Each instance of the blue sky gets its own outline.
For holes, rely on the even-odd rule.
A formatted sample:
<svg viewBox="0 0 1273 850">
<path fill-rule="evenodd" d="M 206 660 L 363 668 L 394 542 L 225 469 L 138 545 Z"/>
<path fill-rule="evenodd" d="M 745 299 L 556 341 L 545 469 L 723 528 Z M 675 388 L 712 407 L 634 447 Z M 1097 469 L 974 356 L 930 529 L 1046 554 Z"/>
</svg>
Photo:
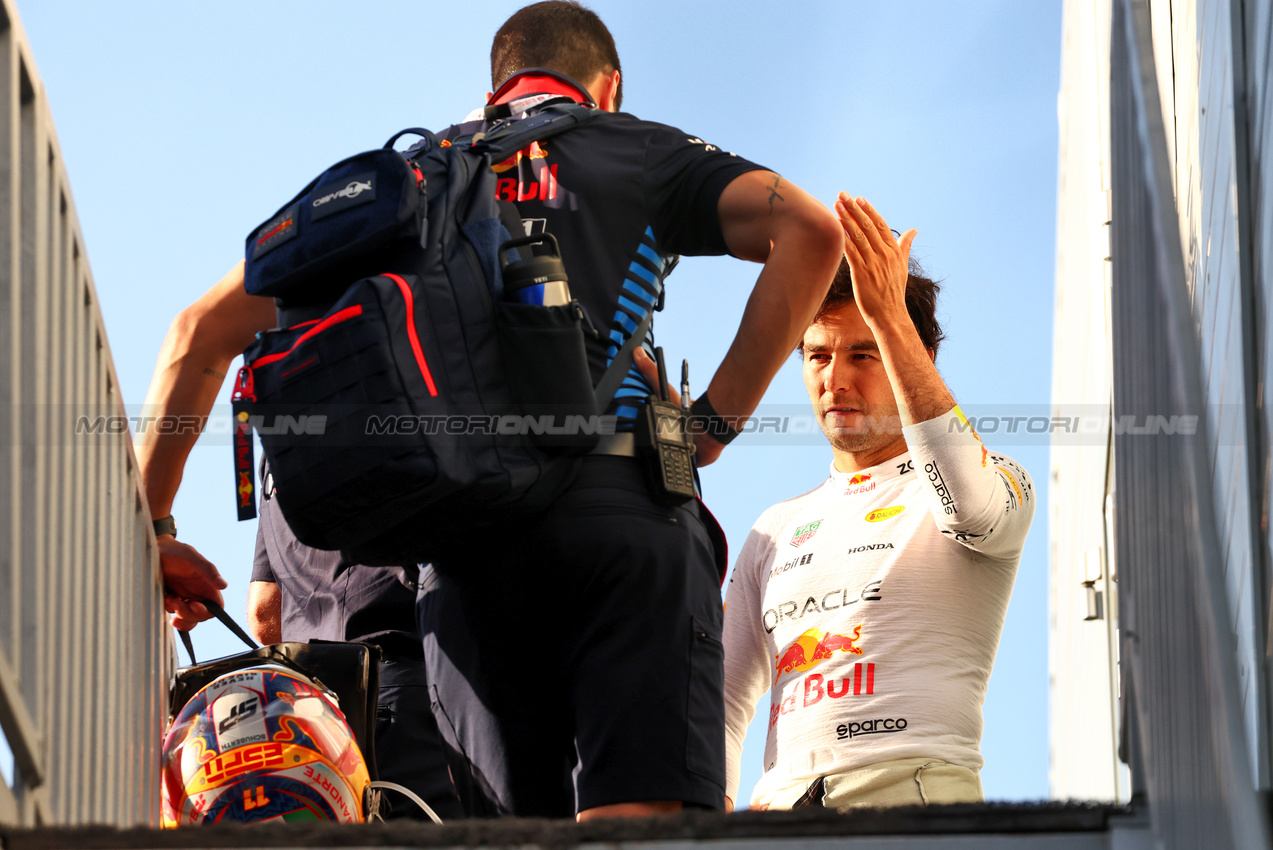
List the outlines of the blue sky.
<svg viewBox="0 0 1273 850">
<path fill-rule="evenodd" d="M 948 335 L 937 364 L 967 413 L 1048 415 L 1050 390 L 1061 3 L 1042 0 L 865 3 L 846 0 L 792 4 L 705 0 L 594 1 L 616 38 L 624 68 L 626 111 L 668 123 L 766 165 L 828 203 L 840 189 L 867 196 L 896 229 L 918 228 L 915 253 L 944 285 L 939 314 Z M 196 3 L 130 0 L 18 0 L 18 9 L 49 97 L 125 402 L 140 405 L 168 322 L 240 258 L 245 234 L 326 166 L 410 126 L 441 128 L 480 104 L 489 87 L 489 39 L 520 1 L 335 3 L 323 0 Z M 991 447 L 1015 456 L 1033 474 L 1040 501 L 1018 577 L 985 707 L 983 784 L 989 799 L 1037 799 L 1047 796 L 1047 439 L 986 436 Z M 688 356 L 695 387 L 703 387 L 731 340 L 757 268 L 729 258 L 688 258 L 668 281 L 668 310 L 656 317 L 655 334 L 673 364 Z M 778 441 L 743 437 L 704 475 L 705 495 L 737 552 L 754 518 L 772 503 L 815 486 L 826 474 L 831 452 L 817 434 Z M 193 453 L 174 510 L 183 538 L 203 551 L 228 578 L 227 608 L 242 616 L 255 534 L 254 524 L 234 521 L 230 447 L 222 440 L 205 439 Z M 774 380 L 764 402 L 769 412 L 802 415 L 809 407 L 795 359 Z M 216 624 L 194 632 L 201 658 L 238 651 L 235 640 Z M 744 756 L 743 791 L 759 778 L 764 728 L 753 723 Z"/>
</svg>

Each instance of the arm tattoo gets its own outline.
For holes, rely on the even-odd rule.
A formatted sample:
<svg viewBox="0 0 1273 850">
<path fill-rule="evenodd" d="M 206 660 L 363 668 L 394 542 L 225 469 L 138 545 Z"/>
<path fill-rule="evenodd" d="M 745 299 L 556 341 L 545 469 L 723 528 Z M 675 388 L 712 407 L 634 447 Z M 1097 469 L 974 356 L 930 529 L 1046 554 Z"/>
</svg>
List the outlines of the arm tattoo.
<svg viewBox="0 0 1273 850">
<path fill-rule="evenodd" d="M 768 201 L 770 207 L 770 211 L 772 214 L 775 199 L 779 201 L 785 201 L 785 198 L 780 194 L 778 190 L 781 184 L 781 175 L 775 175 L 774 185 L 770 187 L 770 194 Z"/>
<path fill-rule="evenodd" d="M 203 374 L 219 379 L 219 380 L 224 379 L 225 375 L 222 373 L 210 368 L 203 368 Z"/>
</svg>

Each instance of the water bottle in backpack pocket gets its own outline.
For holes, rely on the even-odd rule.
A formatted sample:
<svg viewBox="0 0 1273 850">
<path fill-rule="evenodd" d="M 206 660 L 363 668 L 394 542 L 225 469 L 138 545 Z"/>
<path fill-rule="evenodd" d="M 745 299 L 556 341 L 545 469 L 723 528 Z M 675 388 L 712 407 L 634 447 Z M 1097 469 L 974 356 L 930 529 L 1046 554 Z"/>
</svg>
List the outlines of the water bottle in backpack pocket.
<svg viewBox="0 0 1273 850">
<path fill-rule="evenodd" d="M 581 324 L 585 323 L 595 333 L 581 304 L 571 298 L 567 276 L 556 239 L 549 232 L 510 240 L 500 245 L 500 254 L 504 299 L 497 306 L 497 323 L 504 362 L 524 423 L 536 445 L 551 452 L 584 454 L 596 444 L 588 433 L 603 428 L 588 367 Z M 505 262 L 511 249 L 525 249 L 538 244 L 548 249 L 548 253 L 523 257 L 514 262 Z"/>
<path fill-rule="evenodd" d="M 388 564 L 427 560 L 438 546 L 545 508 L 571 483 L 578 461 L 614 423 L 602 415 L 614 390 L 599 400 L 590 378 L 584 344 L 585 313 L 569 296 L 564 270 L 523 274 L 509 260 L 509 212 L 496 201 L 491 163 L 588 119 L 593 111 L 575 104 L 491 127 L 484 137 L 443 145 L 424 130 L 425 145 L 405 155 L 389 149 L 352 157 L 329 169 L 248 237 L 245 285 L 252 294 L 272 295 L 288 315 L 299 305 L 309 311 L 305 320 L 263 334 L 249 347 L 235 388 L 236 472 L 241 518 L 253 515 L 251 429 L 256 427 L 276 481 L 279 506 L 299 540 L 315 548 L 340 549 L 355 563 Z M 604 381 L 608 387 L 629 368 L 634 341 L 618 353 Z M 551 256 L 533 258 L 539 265 L 554 266 Z"/>
</svg>

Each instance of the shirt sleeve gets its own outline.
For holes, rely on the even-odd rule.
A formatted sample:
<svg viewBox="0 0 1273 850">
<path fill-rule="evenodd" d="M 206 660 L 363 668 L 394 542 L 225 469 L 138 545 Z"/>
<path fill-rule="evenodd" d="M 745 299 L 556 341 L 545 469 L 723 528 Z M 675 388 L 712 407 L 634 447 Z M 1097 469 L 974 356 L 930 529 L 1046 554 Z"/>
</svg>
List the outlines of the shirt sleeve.
<svg viewBox="0 0 1273 850">
<path fill-rule="evenodd" d="M 264 582 L 276 582 L 269 556 L 268 549 L 266 543 L 268 502 L 262 500 L 259 516 L 251 581 Z"/>
<path fill-rule="evenodd" d="M 647 213 L 657 245 L 671 253 L 690 255 L 721 255 L 729 253 L 720 228 L 717 206 L 721 194 L 727 185 L 740 175 L 763 167 L 674 128 L 656 124 L 647 144 L 644 172 Z"/>
<path fill-rule="evenodd" d="M 744 740 L 758 701 L 771 687 L 772 666 L 760 615 L 762 609 L 759 577 L 773 547 L 771 536 L 761 530 L 763 515 L 745 541 L 726 592 L 723 633 L 726 735 L 726 794 L 738 806 L 741 758 Z"/>
<path fill-rule="evenodd" d="M 1032 481 L 1024 469 L 1009 457 L 989 452 L 957 405 L 945 415 L 903 428 L 903 435 L 910 450 L 916 471 L 927 485 L 925 491 L 930 510 L 940 531 L 965 547 L 989 556 L 1004 559 L 1019 559 L 1035 507 Z"/>
</svg>

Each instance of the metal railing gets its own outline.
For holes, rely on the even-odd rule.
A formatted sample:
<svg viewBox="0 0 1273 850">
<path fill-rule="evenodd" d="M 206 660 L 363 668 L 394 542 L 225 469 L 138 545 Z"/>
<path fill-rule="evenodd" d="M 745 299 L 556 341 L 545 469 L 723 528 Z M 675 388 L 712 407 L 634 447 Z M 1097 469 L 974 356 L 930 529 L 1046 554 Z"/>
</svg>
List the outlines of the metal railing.
<svg viewBox="0 0 1273 850">
<path fill-rule="evenodd" d="M 1122 604 L 1120 640 L 1125 752 L 1133 767 L 1134 789 L 1147 799 L 1154 836 L 1161 847 L 1268 847 L 1270 831 L 1254 787 L 1239 694 L 1235 641 L 1229 623 L 1214 511 L 1205 417 L 1200 417 L 1196 435 L 1120 435 L 1115 438 L 1116 511 L 1115 534 Z M 1111 39 L 1112 297 L 1115 413 L 1140 417 L 1206 409 L 1201 376 L 1202 355 L 1186 280 L 1146 0 L 1119 0 L 1114 5 Z"/>
<path fill-rule="evenodd" d="M 0 822 L 23 824 L 157 824 L 159 794 L 158 755 L 173 655 L 164 622 L 156 546 L 128 434 L 76 436 L 76 419 L 124 412 L 81 234 L 48 107 L 13 1 L 0 0 L 0 727 L 13 758 L 10 783 L 0 780 Z"/>
</svg>

